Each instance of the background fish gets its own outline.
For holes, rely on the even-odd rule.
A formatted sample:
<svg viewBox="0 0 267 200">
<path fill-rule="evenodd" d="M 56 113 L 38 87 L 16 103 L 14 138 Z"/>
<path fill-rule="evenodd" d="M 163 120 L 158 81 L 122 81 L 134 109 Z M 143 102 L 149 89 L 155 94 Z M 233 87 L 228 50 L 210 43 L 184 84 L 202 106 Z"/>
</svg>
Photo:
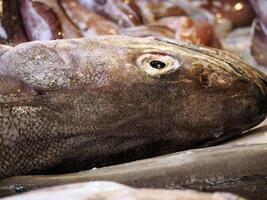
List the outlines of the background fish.
<svg viewBox="0 0 267 200">
<path fill-rule="evenodd" d="M 159 157 L 152 158 L 119 165 L 84 171 L 75 173 L 60 175 L 51 175 L 21 176 L 8 178 L 0 182 L 0 196 L 12 195 L 31 190 L 58 185 L 92 181 L 114 181 L 138 188 L 153 188 L 176 189 L 193 189 L 201 191 L 212 192 L 221 191 L 235 193 L 251 200 L 267 199 L 267 184 L 266 180 L 267 174 L 267 144 L 250 144 L 252 145 L 224 146 L 219 146 L 202 149 L 189 150 Z"/>
<path fill-rule="evenodd" d="M 119 184 L 111 182 L 91 182 L 87 183 L 83 183 L 68 185 L 60 186 L 46 189 L 38 191 L 31 192 L 27 194 L 20 195 L 2 199 L 11 200 L 21 200 L 25 199 L 30 200 L 56 200 L 60 199 L 69 200 L 112 200 L 116 199 L 125 200 L 129 199 L 138 200 L 155 200 L 159 199 L 164 200 L 178 200 L 176 199 L 190 200 L 244 200 L 243 198 L 227 193 L 216 193 L 212 194 L 201 192 L 203 193 L 190 190 L 185 191 L 177 190 L 166 190 L 144 189 L 136 189 L 132 188 Z"/>
</svg>

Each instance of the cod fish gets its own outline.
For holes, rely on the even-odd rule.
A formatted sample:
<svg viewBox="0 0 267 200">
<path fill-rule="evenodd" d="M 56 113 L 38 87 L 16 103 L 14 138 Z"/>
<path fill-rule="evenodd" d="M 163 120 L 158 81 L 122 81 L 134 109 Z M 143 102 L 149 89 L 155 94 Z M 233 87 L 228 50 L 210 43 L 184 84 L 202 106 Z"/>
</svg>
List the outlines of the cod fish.
<svg viewBox="0 0 267 200">
<path fill-rule="evenodd" d="M 114 164 L 160 155 L 191 148 L 211 142 L 216 142 L 239 134 L 263 121 L 266 116 L 266 77 L 237 58 L 223 51 L 201 47 L 162 38 L 134 38 L 123 36 L 102 36 L 98 37 L 43 42 L 39 41 L 21 44 L 14 47 L 1 46 L 0 67 L 0 179 L 10 176 L 43 173 L 58 173 L 69 172 Z"/>
<path fill-rule="evenodd" d="M 59 186 L 31 192 L 24 194 L 11 197 L 3 198 L 3 200 L 59 200 L 57 199 L 66 200 L 126 200 L 130 199 L 133 200 L 175 200 L 179 199 L 188 200 L 244 200 L 244 199 L 235 195 L 228 193 L 216 193 L 212 194 L 190 190 L 183 191 L 179 190 L 140 189 L 136 189 L 123 185 L 113 182 L 106 182 L 89 182 L 81 183 Z"/>
</svg>

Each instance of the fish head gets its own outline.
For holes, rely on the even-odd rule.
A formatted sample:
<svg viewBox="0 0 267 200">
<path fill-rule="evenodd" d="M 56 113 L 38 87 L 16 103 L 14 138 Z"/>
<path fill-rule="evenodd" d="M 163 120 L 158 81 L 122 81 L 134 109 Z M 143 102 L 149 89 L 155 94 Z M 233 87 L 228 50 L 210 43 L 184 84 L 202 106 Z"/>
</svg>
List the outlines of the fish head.
<svg viewBox="0 0 267 200">
<path fill-rule="evenodd" d="M 226 133 L 238 134 L 256 125 L 265 119 L 266 113 L 266 98 L 267 92 L 265 75 L 249 66 L 238 58 L 224 51 L 202 47 L 161 38 L 149 38 L 143 39 L 139 38 L 119 37 L 113 36 L 108 39 L 113 46 L 114 51 L 120 49 L 121 54 L 114 55 L 117 66 L 112 68 L 112 76 L 122 84 L 124 88 L 117 97 L 129 103 L 123 103 L 123 107 L 127 110 L 127 114 L 139 119 L 138 123 L 146 123 L 158 130 L 183 131 L 187 134 L 189 130 L 194 133 L 198 138 L 203 133 L 219 137 Z"/>
<path fill-rule="evenodd" d="M 26 100 L 35 99 L 37 105 L 43 105 L 63 115 L 80 128 L 82 124 L 90 123 L 99 130 L 108 130 L 112 132 L 137 134 L 141 133 L 145 136 L 163 135 L 155 138 L 168 141 L 173 140 L 175 146 L 178 141 L 187 141 L 191 146 L 226 135 L 238 134 L 258 124 L 266 118 L 266 102 L 267 92 L 265 75 L 246 64 L 238 58 L 224 51 L 193 45 L 163 38 L 136 38 L 124 36 L 102 36 L 89 38 L 20 44 L 0 57 L 4 66 L 1 70 L 16 77 L 30 88 L 36 90 L 37 97 L 32 95 Z M 77 117 L 72 117 L 75 112 Z M 41 100 L 37 95 L 41 94 Z M 100 126 L 98 122 L 104 122 Z"/>
</svg>

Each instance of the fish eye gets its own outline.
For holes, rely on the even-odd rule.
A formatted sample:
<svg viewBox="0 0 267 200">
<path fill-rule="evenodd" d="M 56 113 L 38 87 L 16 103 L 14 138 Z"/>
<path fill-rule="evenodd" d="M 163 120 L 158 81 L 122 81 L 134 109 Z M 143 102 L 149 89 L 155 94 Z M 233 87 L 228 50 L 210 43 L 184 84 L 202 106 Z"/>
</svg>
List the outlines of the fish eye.
<svg viewBox="0 0 267 200">
<path fill-rule="evenodd" d="M 164 62 L 157 60 L 152 61 L 150 62 L 150 66 L 156 69 L 162 69 L 166 67 L 166 64 Z"/>
<path fill-rule="evenodd" d="M 162 75 L 169 74 L 177 70 L 180 66 L 178 59 L 169 55 L 153 53 L 147 53 L 138 57 L 136 61 L 137 66 L 148 74 L 152 76 L 159 77 Z"/>
</svg>

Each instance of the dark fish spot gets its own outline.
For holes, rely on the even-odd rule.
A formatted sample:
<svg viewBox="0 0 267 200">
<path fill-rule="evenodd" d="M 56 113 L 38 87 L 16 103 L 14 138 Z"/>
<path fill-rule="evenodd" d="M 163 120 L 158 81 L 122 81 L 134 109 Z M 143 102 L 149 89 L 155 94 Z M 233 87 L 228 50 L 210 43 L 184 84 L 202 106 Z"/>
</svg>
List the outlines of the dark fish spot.
<svg viewBox="0 0 267 200">
<path fill-rule="evenodd" d="M 154 61 L 152 61 L 150 62 L 150 66 L 156 69 L 161 69 L 166 67 L 166 64 L 163 62 L 156 60 Z"/>
</svg>

